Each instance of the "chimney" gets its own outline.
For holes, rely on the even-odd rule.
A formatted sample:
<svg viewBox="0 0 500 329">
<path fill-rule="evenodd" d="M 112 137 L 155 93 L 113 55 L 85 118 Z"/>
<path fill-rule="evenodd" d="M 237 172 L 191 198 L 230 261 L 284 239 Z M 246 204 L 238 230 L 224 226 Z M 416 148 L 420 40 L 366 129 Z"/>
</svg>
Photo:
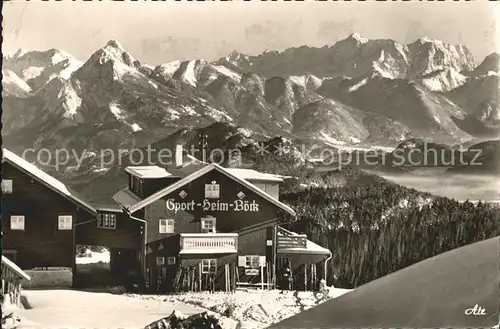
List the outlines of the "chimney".
<svg viewBox="0 0 500 329">
<path fill-rule="evenodd" d="M 181 145 L 176 145 L 175 158 L 175 162 L 176 168 L 178 168 L 182 167 L 183 161 L 183 146 Z"/>
</svg>

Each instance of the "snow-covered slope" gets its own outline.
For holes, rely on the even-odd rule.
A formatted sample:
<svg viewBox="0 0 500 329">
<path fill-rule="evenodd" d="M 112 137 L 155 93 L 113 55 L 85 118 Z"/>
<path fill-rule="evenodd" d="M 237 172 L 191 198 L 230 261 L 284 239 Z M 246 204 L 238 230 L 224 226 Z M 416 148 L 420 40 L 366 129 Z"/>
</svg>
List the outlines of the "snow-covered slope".
<svg viewBox="0 0 500 329">
<path fill-rule="evenodd" d="M 239 83 L 241 79 L 241 75 L 222 65 L 213 65 L 203 60 L 191 60 L 189 61 L 175 61 L 159 65 L 155 69 L 155 73 L 166 79 L 171 78 L 189 86 L 197 88 L 202 88 L 208 85 L 219 77 L 223 76 L 231 79 Z"/>
<path fill-rule="evenodd" d="M 69 79 L 72 73 L 80 67 L 82 63 L 64 51 L 56 49 L 52 49 L 47 51 L 32 51 L 23 53 L 20 51 L 12 56 L 4 58 L 4 68 L 11 70 L 15 73 L 31 87 L 34 92 L 53 79 L 58 77 L 64 79 Z"/>
<path fill-rule="evenodd" d="M 322 85 L 323 79 L 317 77 L 313 75 L 302 75 L 300 76 L 289 76 L 290 80 L 296 84 L 305 88 L 313 91 L 317 89 Z"/>
<path fill-rule="evenodd" d="M 463 85 L 447 93 L 448 97 L 459 105 L 470 114 L 470 115 L 491 126 L 500 126 L 500 103 L 499 99 L 500 95 L 500 76 L 496 73 L 490 72 L 488 75 L 472 77 Z"/>
<path fill-rule="evenodd" d="M 455 120 L 463 120 L 468 113 L 442 95 L 431 91 L 418 83 L 403 79 L 393 79 L 377 76 L 372 77 L 362 77 L 355 79 L 346 78 L 326 80 L 317 92 L 323 96 L 333 98 L 360 110 L 391 119 L 408 127 L 414 137 L 423 137 L 444 142 L 453 142 L 453 140 L 465 140 L 471 137 L 456 125 Z"/>
<path fill-rule="evenodd" d="M 439 92 L 440 91 L 444 92 L 449 91 L 458 87 L 464 84 L 467 80 L 466 76 L 458 72 L 452 68 L 446 68 L 441 70 L 437 70 L 429 74 L 421 76 L 420 80 L 422 84 L 430 90 Z"/>
<path fill-rule="evenodd" d="M 289 76 L 314 75 L 318 77 L 338 77 L 343 76 L 356 77 L 376 73 L 387 78 L 415 78 L 448 68 L 453 68 L 457 73 L 466 70 L 472 70 L 475 66 L 474 58 L 466 47 L 461 45 L 453 45 L 437 40 L 423 38 L 407 45 L 399 44 L 393 40 L 383 39 L 376 39 L 372 40 L 361 37 L 358 33 L 353 33 L 346 38 L 337 42 L 333 46 L 318 48 L 304 46 L 296 48 L 290 48 L 280 52 L 269 52 L 256 56 L 244 56 L 240 54 L 233 54 L 218 62 L 228 62 L 245 72 L 256 72 L 268 77 L 279 76 Z"/>
<path fill-rule="evenodd" d="M 32 90 L 30 86 L 14 72 L 10 70 L 4 69 L 2 72 L 2 84 L 3 88 L 2 95 L 4 96 L 8 95 L 12 95 L 20 97 L 24 97 L 28 95 Z"/>
</svg>

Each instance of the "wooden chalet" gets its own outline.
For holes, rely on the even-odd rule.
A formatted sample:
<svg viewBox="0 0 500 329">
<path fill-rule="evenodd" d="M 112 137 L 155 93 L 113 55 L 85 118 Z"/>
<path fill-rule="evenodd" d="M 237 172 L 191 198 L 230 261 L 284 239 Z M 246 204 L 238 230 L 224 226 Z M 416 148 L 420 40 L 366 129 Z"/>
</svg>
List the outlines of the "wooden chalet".
<svg viewBox="0 0 500 329">
<path fill-rule="evenodd" d="M 96 208 L 83 200 L 61 182 L 7 149 L 2 150 L 2 189 L 3 253 L 24 270 L 53 267 L 65 267 L 73 269 L 73 285 L 77 284 L 78 278 L 75 265 L 76 244 L 110 247 L 112 254 L 128 255 L 114 262 L 115 268 L 126 269 L 138 268 L 138 254 L 142 241 L 140 224 L 132 220 L 119 209 Z"/>
<path fill-rule="evenodd" d="M 31 278 L 12 261 L 6 257 L 2 255 L 1 268 L 2 290 L 2 305 L 9 304 L 21 307 L 21 280 L 31 281 Z M 10 300 L 6 301 L 6 298 L 10 298 Z"/>
<path fill-rule="evenodd" d="M 233 290 L 238 286 L 276 287 L 281 264 L 289 261 L 294 269 L 301 268 L 305 289 L 315 289 L 316 282 L 326 275 L 326 260 L 331 257 L 331 252 L 309 241 L 306 236 L 285 230 L 277 225 L 278 212 L 288 213 L 291 217 L 295 216 L 294 210 L 279 201 L 279 185 L 283 180 L 279 177 L 246 169 L 224 168 L 216 164 L 196 163 L 183 164 L 180 156 L 176 156 L 176 165 L 171 168 L 162 168 L 155 166 L 127 167 L 129 185 L 114 195 L 114 199 L 132 219 L 141 224 L 145 233 L 141 257 L 142 268 L 149 290 L 157 292 L 169 292 L 203 290 Z M 321 272 L 317 273 L 315 264 L 324 263 Z"/>
</svg>

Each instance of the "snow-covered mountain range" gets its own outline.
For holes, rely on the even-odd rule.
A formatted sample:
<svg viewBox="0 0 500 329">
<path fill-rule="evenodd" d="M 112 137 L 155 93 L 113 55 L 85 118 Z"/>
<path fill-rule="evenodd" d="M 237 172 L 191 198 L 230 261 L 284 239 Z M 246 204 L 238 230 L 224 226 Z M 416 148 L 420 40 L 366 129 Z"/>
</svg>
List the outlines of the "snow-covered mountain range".
<svg viewBox="0 0 500 329">
<path fill-rule="evenodd" d="M 192 129 L 220 122 L 244 128 L 245 134 L 255 139 L 268 139 L 278 136 L 335 145 L 396 145 L 407 138 L 421 138 L 455 145 L 469 140 L 495 138 L 500 135 L 499 79 L 499 54 L 491 54 L 478 65 L 466 47 L 424 38 L 404 46 L 392 40 L 367 40 L 355 33 L 333 45 L 320 48 L 301 47 L 249 56 L 234 52 L 214 62 L 209 62 L 202 59 L 170 62 L 154 67 L 138 61 L 115 40 L 110 41 L 82 62 L 61 50 L 19 52 L 3 60 L 3 133 L 5 145 L 17 151 L 30 147 L 83 149 L 90 150 L 140 147 L 165 138 L 182 128 Z"/>
</svg>

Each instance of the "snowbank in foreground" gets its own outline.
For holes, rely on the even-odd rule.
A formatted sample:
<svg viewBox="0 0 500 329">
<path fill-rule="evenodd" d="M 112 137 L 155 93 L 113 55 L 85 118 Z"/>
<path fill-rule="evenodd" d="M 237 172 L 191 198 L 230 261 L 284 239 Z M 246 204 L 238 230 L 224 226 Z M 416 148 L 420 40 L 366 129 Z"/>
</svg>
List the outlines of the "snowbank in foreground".
<svg viewBox="0 0 500 329">
<path fill-rule="evenodd" d="M 160 300 L 173 304 L 187 304 L 201 307 L 239 322 L 242 329 L 256 329 L 265 328 L 272 324 L 294 315 L 304 310 L 317 305 L 329 299 L 337 297 L 351 290 L 330 288 L 328 295 L 318 292 L 304 292 L 288 291 L 282 294 L 279 290 L 265 291 L 237 291 L 234 293 L 209 293 L 205 292 L 163 296 L 152 296 L 128 295 L 132 297 L 149 300 L 149 299 Z"/>
</svg>

